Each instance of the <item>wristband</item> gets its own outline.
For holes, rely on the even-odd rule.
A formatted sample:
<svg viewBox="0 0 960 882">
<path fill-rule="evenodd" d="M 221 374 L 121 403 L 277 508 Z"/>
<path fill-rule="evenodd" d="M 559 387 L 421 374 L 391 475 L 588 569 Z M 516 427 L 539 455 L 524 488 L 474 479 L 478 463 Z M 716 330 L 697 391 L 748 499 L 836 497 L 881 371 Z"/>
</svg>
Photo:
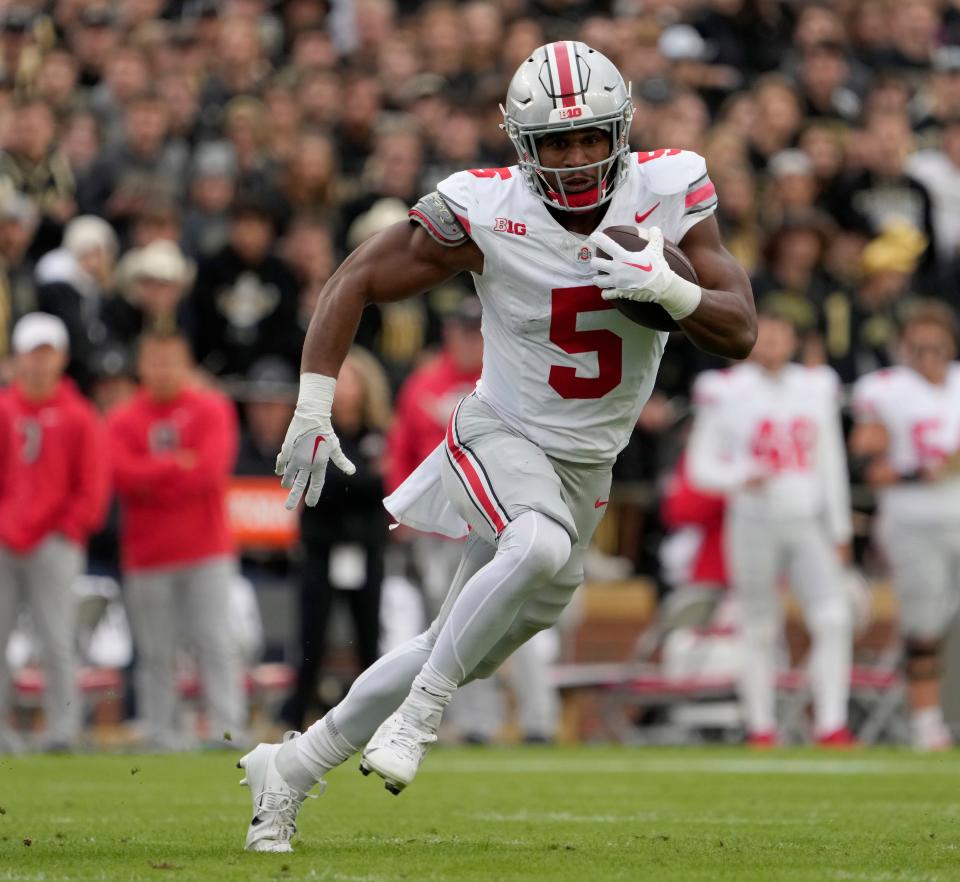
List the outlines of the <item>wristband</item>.
<svg viewBox="0 0 960 882">
<path fill-rule="evenodd" d="M 332 406 L 336 384 L 336 379 L 322 374 L 307 372 L 301 374 L 296 410 L 302 414 L 307 414 L 329 419 L 331 414 Z"/>
<path fill-rule="evenodd" d="M 689 317 L 698 307 L 702 299 L 702 288 L 698 285 L 688 281 L 671 270 L 669 272 L 670 278 L 660 302 L 663 307 L 673 319 L 678 321 Z"/>
</svg>

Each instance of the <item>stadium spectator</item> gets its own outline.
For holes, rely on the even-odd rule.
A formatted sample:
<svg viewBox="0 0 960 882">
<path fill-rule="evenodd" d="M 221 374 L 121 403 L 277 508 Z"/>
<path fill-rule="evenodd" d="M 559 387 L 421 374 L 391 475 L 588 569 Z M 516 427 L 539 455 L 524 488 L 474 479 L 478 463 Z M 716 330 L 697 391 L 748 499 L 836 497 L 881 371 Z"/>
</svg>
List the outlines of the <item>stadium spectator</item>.
<svg viewBox="0 0 960 882">
<path fill-rule="evenodd" d="M 200 260 L 189 304 L 195 323 L 194 339 L 195 353 L 202 366 L 217 375 L 242 375 L 252 361 L 264 355 L 276 354 L 298 366 L 301 337 L 297 322 L 298 285 L 287 263 L 274 253 L 276 236 L 275 219 L 265 198 L 255 194 L 240 194 L 232 206 L 228 243 L 216 253 Z"/>
<path fill-rule="evenodd" d="M 239 475 L 274 475 L 276 460 L 296 401 L 297 387 L 297 375 L 287 361 L 277 356 L 264 356 L 251 366 L 245 377 L 242 392 L 237 396 L 242 403 L 243 425 L 235 473 Z"/>
<path fill-rule="evenodd" d="M 131 401 L 114 409 L 109 416 L 110 461 L 121 506 L 121 558 L 128 606 L 138 653 L 137 692 L 149 744 L 156 749 L 179 749 L 192 743 L 177 727 L 177 681 L 175 663 L 179 635 L 186 634 L 192 642 L 200 664 L 209 719 L 207 741 L 222 745 L 225 739 L 243 741 L 247 713 L 239 648 L 223 619 L 235 570 L 234 550 L 226 515 L 225 496 L 237 449 L 237 428 L 233 405 L 220 394 L 194 386 L 191 381 L 192 362 L 188 341 L 177 333 L 150 332 L 140 340 L 138 367 L 142 388 Z"/>
<path fill-rule="evenodd" d="M 73 582 L 83 571 L 87 539 L 99 528 L 105 516 L 109 491 L 108 467 L 102 429 L 92 407 L 63 375 L 68 359 L 69 337 L 64 323 L 55 316 L 34 312 L 20 318 L 13 331 L 14 382 L 0 394 L 0 631 L 0 752 L 14 741 L 5 720 L 9 706 L 10 679 L 5 652 L 22 597 L 26 599 L 42 650 L 47 683 L 44 701 L 47 725 L 43 746 L 53 750 L 70 750 L 75 744 L 82 723 L 76 685 Z"/>
<path fill-rule="evenodd" d="M 35 206 L 27 196 L 16 191 L 8 191 L 0 197 L 0 359 L 8 353 L 8 343 L 15 323 L 20 317 L 37 309 L 37 296 L 34 264 L 29 255 L 30 248 L 38 222 L 38 214 Z"/>
<path fill-rule="evenodd" d="M 58 316 L 65 322 L 70 335 L 71 361 L 69 373 L 83 385 L 87 381 L 86 361 L 92 348 L 104 340 L 106 333 L 99 315 L 103 301 L 112 293 L 118 245 L 116 236 L 111 226 L 99 216 L 86 215 L 71 219 L 64 232 L 63 246 L 44 255 L 37 264 L 36 273 L 38 306 L 42 310 Z"/>
<path fill-rule="evenodd" d="M 380 600 L 384 571 L 384 552 L 387 541 L 387 516 L 382 506 L 383 490 L 382 464 L 385 451 L 385 432 L 390 422 L 389 392 L 383 371 L 370 354 L 355 347 L 344 363 L 333 407 L 333 423 L 344 450 L 358 468 L 355 476 L 331 475 L 325 489 L 336 508 L 337 518 L 331 518 L 314 508 L 304 507 L 301 518 L 301 538 L 306 553 L 300 590 L 300 615 L 301 657 L 295 689 L 281 711 L 283 721 L 298 730 L 315 705 L 318 680 L 325 657 L 328 624 L 334 599 L 338 597 L 348 605 L 354 628 L 357 661 L 364 670 L 379 658 Z"/>
<path fill-rule="evenodd" d="M 145 330 L 169 333 L 178 328 L 183 329 L 186 323 L 184 299 L 192 281 L 193 271 L 177 245 L 173 241 L 159 240 L 128 253 L 124 259 L 125 289 L 122 294 L 108 299 L 102 304 L 101 315 L 108 337 L 130 347 Z"/>
</svg>

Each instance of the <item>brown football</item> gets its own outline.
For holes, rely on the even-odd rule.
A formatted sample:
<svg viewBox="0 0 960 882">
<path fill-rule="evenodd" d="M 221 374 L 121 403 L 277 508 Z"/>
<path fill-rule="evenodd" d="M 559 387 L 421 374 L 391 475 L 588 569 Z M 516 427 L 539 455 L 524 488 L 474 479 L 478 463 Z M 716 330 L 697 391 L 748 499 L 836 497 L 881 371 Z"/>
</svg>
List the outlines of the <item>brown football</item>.
<svg viewBox="0 0 960 882">
<path fill-rule="evenodd" d="M 658 304 L 638 302 L 625 299 L 618 299 L 613 301 L 621 313 L 637 324 L 660 331 L 673 331 L 679 329 L 678 323 Z M 699 281 L 695 269 L 681 250 L 674 244 L 664 240 L 664 255 L 670 268 L 686 280 L 699 285 Z M 638 234 L 636 227 L 628 225 L 618 225 L 605 228 L 603 232 L 628 251 L 633 252 L 641 251 L 648 241 Z M 598 248 L 597 255 L 603 258 L 610 257 Z"/>
</svg>

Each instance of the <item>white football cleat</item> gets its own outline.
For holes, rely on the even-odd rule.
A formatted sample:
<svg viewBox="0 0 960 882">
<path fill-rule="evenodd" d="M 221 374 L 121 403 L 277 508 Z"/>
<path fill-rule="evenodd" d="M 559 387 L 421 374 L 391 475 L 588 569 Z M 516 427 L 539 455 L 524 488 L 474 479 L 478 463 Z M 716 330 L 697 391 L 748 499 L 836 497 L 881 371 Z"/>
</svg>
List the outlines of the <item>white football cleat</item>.
<svg viewBox="0 0 960 882">
<path fill-rule="evenodd" d="M 411 783 L 430 746 L 437 740 L 436 733 L 425 726 L 422 728 L 410 722 L 398 711 L 391 715 L 377 730 L 364 749 L 360 764 L 360 771 L 366 776 L 375 771 L 385 782 L 385 788 L 396 796 Z"/>
<path fill-rule="evenodd" d="M 301 806 L 308 795 L 290 787 L 276 768 L 276 757 L 283 744 L 261 743 L 236 764 L 247 773 L 239 784 L 251 788 L 253 815 L 246 838 L 245 849 L 249 851 L 289 853 L 293 850 L 289 842 L 297 833 L 296 818 Z M 298 736 L 299 732 L 286 732 L 283 741 L 287 742 Z M 320 795 L 326 789 L 326 782 L 319 781 Z"/>
</svg>

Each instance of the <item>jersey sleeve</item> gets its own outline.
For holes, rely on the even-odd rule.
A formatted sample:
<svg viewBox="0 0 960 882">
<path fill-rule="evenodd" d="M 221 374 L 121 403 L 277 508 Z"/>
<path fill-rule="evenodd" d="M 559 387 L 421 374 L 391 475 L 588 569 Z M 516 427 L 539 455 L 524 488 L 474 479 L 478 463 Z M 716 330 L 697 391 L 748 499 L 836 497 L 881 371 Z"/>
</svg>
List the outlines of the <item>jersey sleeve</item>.
<svg viewBox="0 0 960 882">
<path fill-rule="evenodd" d="M 478 177 L 469 171 L 462 171 L 449 176 L 437 185 L 437 191 L 454 216 L 468 236 L 471 234 L 471 217 L 475 213 L 477 196 L 475 185 Z"/>
<path fill-rule="evenodd" d="M 704 158 L 698 154 L 690 154 L 696 158 L 696 162 L 691 164 L 691 179 L 685 188 L 683 212 L 681 220 L 681 238 L 695 225 L 715 213 L 718 205 L 718 200 L 715 186 L 709 176 Z"/>
<path fill-rule="evenodd" d="M 679 202 L 679 223 L 676 241 L 680 241 L 689 229 L 715 212 L 718 204 L 716 189 L 708 174 L 705 158 L 694 151 L 673 149 L 661 150 L 635 154 L 641 167 L 649 190 L 653 193 Z"/>
<path fill-rule="evenodd" d="M 694 406 L 698 409 L 708 408 L 722 402 L 726 396 L 728 388 L 730 384 L 728 372 L 720 370 L 711 370 L 701 373 L 696 379 L 692 388 L 692 399 Z"/>
<path fill-rule="evenodd" d="M 419 199 L 408 211 L 410 221 L 422 227 L 430 237 L 440 244 L 447 247 L 456 247 L 465 241 L 468 237 L 466 230 L 461 222 L 454 214 L 451 208 L 439 192 L 433 191 Z"/>
</svg>

